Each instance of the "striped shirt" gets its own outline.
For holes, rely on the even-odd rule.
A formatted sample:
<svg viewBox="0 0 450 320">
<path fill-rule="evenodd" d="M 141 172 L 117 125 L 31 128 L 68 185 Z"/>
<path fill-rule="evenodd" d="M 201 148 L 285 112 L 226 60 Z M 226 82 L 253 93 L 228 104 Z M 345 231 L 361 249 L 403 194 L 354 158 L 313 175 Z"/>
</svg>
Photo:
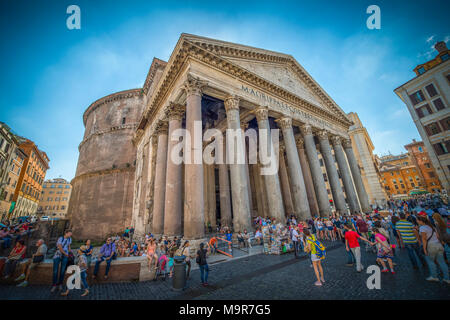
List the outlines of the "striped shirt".
<svg viewBox="0 0 450 320">
<path fill-rule="evenodd" d="M 401 234 L 402 239 L 404 243 L 409 244 L 417 243 L 417 239 L 414 233 L 414 225 L 410 222 L 406 220 L 401 220 L 397 222 L 395 226 L 397 231 Z"/>
</svg>

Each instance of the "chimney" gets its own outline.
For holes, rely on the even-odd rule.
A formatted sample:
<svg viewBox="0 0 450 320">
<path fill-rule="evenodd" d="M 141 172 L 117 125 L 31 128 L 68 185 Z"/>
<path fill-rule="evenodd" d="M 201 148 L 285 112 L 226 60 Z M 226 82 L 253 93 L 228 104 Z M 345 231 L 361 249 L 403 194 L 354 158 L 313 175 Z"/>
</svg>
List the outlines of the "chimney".
<svg viewBox="0 0 450 320">
<path fill-rule="evenodd" d="M 435 44 L 434 48 L 440 53 L 444 51 L 448 50 L 445 42 L 444 41 L 440 41 Z"/>
</svg>

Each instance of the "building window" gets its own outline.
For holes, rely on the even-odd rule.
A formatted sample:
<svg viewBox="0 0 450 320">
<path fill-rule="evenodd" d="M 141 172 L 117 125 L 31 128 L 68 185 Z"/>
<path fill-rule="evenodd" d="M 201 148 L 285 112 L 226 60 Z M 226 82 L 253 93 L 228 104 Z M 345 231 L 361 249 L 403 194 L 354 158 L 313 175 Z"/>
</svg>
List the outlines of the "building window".
<svg viewBox="0 0 450 320">
<path fill-rule="evenodd" d="M 426 90 L 430 98 L 438 94 L 437 93 L 437 92 L 433 84 L 429 84 L 429 85 L 425 87 Z"/>
<path fill-rule="evenodd" d="M 440 121 L 440 123 L 444 131 L 450 130 L 450 117 L 448 117 Z"/>
<path fill-rule="evenodd" d="M 419 152 L 421 152 L 422 154 L 423 150 L 423 149 L 420 145 L 418 148 Z"/>
<path fill-rule="evenodd" d="M 430 168 L 430 166 L 431 168 L 430 163 L 425 163 L 425 165 L 424 163 L 425 167 Z"/>
<path fill-rule="evenodd" d="M 438 123 L 434 122 L 436 123 L 432 123 L 424 127 L 427 133 L 429 137 L 430 136 L 437 134 L 441 132 L 441 130 L 438 124 Z"/>
<path fill-rule="evenodd" d="M 399 190 L 397 189 L 399 189 L 398 185 L 394 185 L 395 189 Z"/>
<path fill-rule="evenodd" d="M 450 58 L 449 53 L 446 53 L 441 56 L 441 60 L 444 61 L 448 60 Z"/>
<path fill-rule="evenodd" d="M 424 71 L 426 71 L 424 67 L 420 67 L 418 70 L 418 72 L 420 75 L 424 73 L 426 72 Z"/>
<path fill-rule="evenodd" d="M 126 118 L 124 116 L 122 119 L 122 124 L 123 126 L 126 122 Z"/>
<path fill-rule="evenodd" d="M 445 141 L 444 143 L 440 142 L 440 143 L 433 144 L 433 146 L 438 156 L 439 155 L 447 154 L 449 153 L 450 145 L 450 141 Z"/>
<path fill-rule="evenodd" d="M 436 108 L 438 111 L 444 109 L 445 107 L 441 99 L 439 98 L 438 98 L 434 100 L 433 103 Z"/>
<path fill-rule="evenodd" d="M 395 185 L 396 183 L 396 179 L 392 179 L 392 181 Z"/>
<path fill-rule="evenodd" d="M 409 96 L 412 103 L 415 105 L 425 100 L 424 96 L 421 90 L 416 91 L 416 92 Z"/>
<path fill-rule="evenodd" d="M 415 186 L 415 184 L 413 183 L 411 183 L 412 188 L 416 187 Z"/>
<path fill-rule="evenodd" d="M 402 184 L 401 183 L 401 188 L 404 189 L 405 189 L 405 186 Z"/>
<path fill-rule="evenodd" d="M 435 177 L 434 172 L 430 171 L 429 173 L 428 171 L 428 174 L 430 178 L 434 178 Z"/>
</svg>

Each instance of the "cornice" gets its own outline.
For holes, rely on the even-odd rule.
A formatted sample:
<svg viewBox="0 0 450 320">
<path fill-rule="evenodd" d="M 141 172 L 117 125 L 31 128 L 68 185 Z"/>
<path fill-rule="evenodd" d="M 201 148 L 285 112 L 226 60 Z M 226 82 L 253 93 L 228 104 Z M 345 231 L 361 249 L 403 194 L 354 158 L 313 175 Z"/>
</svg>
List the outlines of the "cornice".
<svg viewBox="0 0 450 320">
<path fill-rule="evenodd" d="M 138 124 L 136 123 L 132 123 L 134 124 L 129 124 L 111 127 L 106 130 L 98 131 L 91 134 L 86 137 L 79 145 L 78 149 L 80 150 L 82 146 L 83 145 L 94 136 L 99 135 L 101 135 L 117 131 L 121 130 L 130 129 L 136 129 Z"/>
<path fill-rule="evenodd" d="M 154 58 L 148 72 L 146 79 L 144 83 L 143 89 L 142 89 L 144 94 L 147 95 L 151 85 L 152 84 L 157 71 L 157 70 L 161 69 L 163 70 L 167 64 L 168 63 L 158 58 Z"/>
<path fill-rule="evenodd" d="M 140 96 L 142 95 L 142 91 L 141 87 L 136 89 L 132 89 L 118 92 L 108 95 L 97 100 L 92 103 L 86 110 L 83 115 L 83 120 L 84 126 L 86 126 L 87 116 L 88 118 L 89 114 L 100 106 L 107 103 L 118 100 L 121 100 L 126 98 L 130 98 L 136 96 Z"/>
<path fill-rule="evenodd" d="M 118 168 L 110 169 L 99 170 L 82 174 L 73 178 L 70 183 L 74 187 L 74 183 L 83 178 L 87 178 L 97 176 L 109 174 L 127 172 L 132 172 L 136 169 L 134 165 L 130 165 L 129 167 Z"/>
</svg>

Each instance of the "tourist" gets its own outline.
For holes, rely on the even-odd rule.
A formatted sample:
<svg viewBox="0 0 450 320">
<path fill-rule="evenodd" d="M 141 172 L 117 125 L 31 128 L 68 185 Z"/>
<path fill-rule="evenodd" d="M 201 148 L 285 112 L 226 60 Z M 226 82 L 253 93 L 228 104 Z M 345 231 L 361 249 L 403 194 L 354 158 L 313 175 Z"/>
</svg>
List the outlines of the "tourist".
<svg viewBox="0 0 450 320">
<path fill-rule="evenodd" d="M 99 269 L 100 264 L 104 261 L 106 262 L 106 268 L 105 272 L 104 279 L 107 280 L 109 271 L 110 270 L 110 266 L 116 251 L 115 243 L 113 243 L 111 238 L 108 238 L 106 242 L 101 248 L 94 268 L 93 279 L 95 280 L 97 276 Z"/>
<path fill-rule="evenodd" d="M 45 260 L 45 255 L 47 252 L 47 247 L 45 244 L 43 239 L 39 239 L 36 244 L 37 248 L 36 252 L 23 264 L 23 269 L 22 273 L 19 277 L 15 279 L 16 283 L 18 281 L 25 280 L 16 286 L 20 287 L 24 287 L 28 285 L 28 280 L 30 275 L 33 268 Z"/>
<path fill-rule="evenodd" d="M 135 231 L 134 227 L 130 227 L 129 232 L 130 237 L 129 240 L 131 242 L 133 241 L 134 231 Z"/>
<path fill-rule="evenodd" d="M 17 263 L 21 261 L 25 258 L 26 248 L 24 241 L 23 239 L 16 241 L 16 243 L 13 249 L 12 249 L 5 262 L 3 273 L 4 279 L 7 279 L 14 273 Z"/>
<path fill-rule="evenodd" d="M 346 266 L 353 266 L 356 262 L 356 260 L 354 256 L 352 251 L 346 248 L 347 256 L 347 261 Z M 344 228 L 342 241 L 344 244 L 346 243 L 345 236 L 347 232 L 352 231 L 352 226 L 351 222 L 347 222 L 347 224 L 343 224 L 344 226 L 348 224 L 349 228 Z"/>
<path fill-rule="evenodd" d="M 2 243 L 3 249 L 5 249 L 10 248 L 11 244 L 11 238 L 9 230 L 9 228 L 5 227 L 0 230 L 0 240 L 3 240 L 3 245 Z"/>
<path fill-rule="evenodd" d="M 51 292 L 53 293 L 58 287 L 58 290 L 62 290 L 62 286 L 69 257 L 69 253 L 71 250 L 70 246 L 72 242 L 71 235 L 72 237 L 72 232 L 68 229 L 64 234 L 64 236 L 60 237 L 57 241 L 56 245 L 57 249 L 53 258 L 53 276 L 52 287 Z"/>
<path fill-rule="evenodd" d="M 391 245 L 388 242 L 386 237 L 382 234 L 378 228 L 374 228 L 373 230 L 375 235 L 375 240 L 372 244 L 377 246 L 377 262 L 378 262 L 382 265 L 383 269 L 381 272 L 388 272 L 388 270 L 384 261 L 387 260 L 392 274 L 395 274 L 392 260 L 393 258 L 393 253 Z"/>
<path fill-rule="evenodd" d="M 260 229 L 258 228 L 255 233 L 255 240 L 257 240 L 259 245 L 263 244 L 262 243 L 263 236 Z"/>
<path fill-rule="evenodd" d="M 245 244 L 243 235 L 241 231 L 239 231 L 237 235 L 237 239 L 238 241 L 239 247 L 241 247 L 241 243 L 244 248 L 245 246 Z"/>
<path fill-rule="evenodd" d="M 158 260 L 158 257 L 156 253 L 157 244 L 153 238 L 151 238 L 148 244 L 147 251 L 147 255 L 149 271 L 151 271 L 152 264 L 156 268 Z"/>
<path fill-rule="evenodd" d="M 325 218 L 325 224 L 327 231 L 326 230 L 327 235 L 327 239 L 332 240 L 330 241 L 335 241 L 335 235 L 333 223 L 330 219 Z"/>
<path fill-rule="evenodd" d="M 200 248 L 197 252 L 197 254 L 196 261 L 199 266 L 200 270 L 202 287 L 203 286 L 208 286 L 208 281 L 207 283 L 208 278 L 209 268 L 207 262 L 207 249 L 204 249 L 204 244 L 200 242 Z"/>
<path fill-rule="evenodd" d="M 441 243 L 438 237 L 438 234 L 430 222 L 426 217 L 418 217 L 419 230 L 419 234 L 421 238 L 426 261 L 429 268 L 430 276 L 425 280 L 430 281 L 439 281 L 437 274 L 437 267 L 434 261 L 436 261 L 438 266 L 442 273 L 443 277 L 443 281 L 450 285 L 449 273 L 447 264 L 446 264 L 443 256 L 444 252 L 444 248 Z"/>
<path fill-rule="evenodd" d="M 227 242 L 228 240 L 229 251 L 232 252 L 232 247 L 231 249 L 232 243 L 232 234 L 231 230 L 227 230 L 226 237 Z"/>
<path fill-rule="evenodd" d="M 397 241 L 397 244 L 403 249 L 405 248 L 399 232 L 397 230 L 395 226 L 396 224 L 400 219 L 396 216 L 392 216 L 389 224 L 392 232 Z"/>
<path fill-rule="evenodd" d="M 127 227 L 124 232 L 123 236 L 124 238 L 128 238 L 129 240 L 129 235 L 130 229 Z"/>
<path fill-rule="evenodd" d="M 357 229 L 356 229 L 360 235 L 366 239 L 369 239 L 368 230 L 369 232 L 369 227 L 367 223 L 363 220 L 362 216 L 358 215 L 356 221 L 356 225 Z M 366 251 L 368 251 L 369 247 L 369 246 L 370 245 L 366 244 Z M 371 242 L 367 242 L 369 243 Z"/>
<path fill-rule="evenodd" d="M 325 283 L 322 265 L 321 264 L 321 260 L 323 260 L 324 256 L 320 248 L 317 244 L 319 244 L 315 236 L 310 233 L 306 228 L 304 231 L 305 241 L 305 252 L 310 253 L 310 258 L 312 262 L 314 270 L 317 280 L 314 284 L 317 286 L 322 286 L 323 283 Z"/>
<path fill-rule="evenodd" d="M 396 229 L 398 232 L 403 243 L 407 249 L 410 260 L 414 269 L 418 269 L 418 266 L 421 258 L 421 254 L 418 241 L 419 236 L 417 231 L 412 223 L 406 220 L 406 215 L 402 212 L 400 215 L 400 219 L 395 225 Z"/>
<path fill-rule="evenodd" d="M 248 245 L 249 249 L 250 248 L 252 247 L 251 242 L 252 239 L 251 239 L 250 235 L 247 230 L 248 229 L 244 229 L 243 237 L 245 242 L 244 243 Z"/>
<path fill-rule="evenodd" d="M 88 250 L 87 246 L 83 245 L 79 248 L 78 253 L 78 257 L 77 266 L 79 267 L 80 271 L 80 276 L 82 284 L 85 290 L 81 295 L 83 297 L 89 294 L 89 286 L 87 282 L 87 269 L 88 267 L 87 262 L 87 258 L 86 253 Z M 67 296 L 69 293 L 69 287 L 65 292 L 61 293 L 61 296 Z"/>
<path fill-rule="evenodd" d="M 169 278 L 172 278 L 173 274 L 174 266 L 174 250 L 170 250 L 169 253 L 168 269 L 169 273 Z"/>
<path fill-rule="evenodd" d="M 84 253 L 85 256 L 87 260 L 87 270 L 88 272 L 92 261 L 93 247 L 91 244 L 91 240 L 88 239 L 86 242 L 85 246 L 86 250 Z"/>
<path fill-rule="evenodd" d="M 361 272 L 364 268 L 364 267 L 361 263 L 361 255 L 360 246 L 358 240 L 359 239 L 360 239 L 370 244 L 370 241 L 364 237 L 359 235 L 357 232 L 353 231 L 353 227 L 347 224 L 345 227 L 347 231 L 345 234 L 345 241 L 346 249 L 347 251 L 351 250 L 356 261 L 356 268 L 357 272 Z"/>
<path fill-rule="evenodd" d="M 190 250 L 189 245 L 190 247 L 189 241 L 185 241 L 181 249 L 181 256 L 185 256 L 185 261 L 187 268 L 186 280 L 187 279 L 189 279 L 191 267 L 190 256 Z"/>
<path fill-rule="evenodd" d="M 293 242 L 294 252 L 294 254 L 296 259 L 299 259 L 298 253 L 299 248 L 298 247 L 299 235 L 297 227 L 295 227 L 290 230 L 291 241 Z"/>
<path fill-rule="evenodd" d="M 216 237 L 213 237 L 209 240 L 208 245 L 209 249 L 210 247 L 210 251 L 212 254 L 216 254 L 217 252 L 217 239 Z"/>
</svg>

